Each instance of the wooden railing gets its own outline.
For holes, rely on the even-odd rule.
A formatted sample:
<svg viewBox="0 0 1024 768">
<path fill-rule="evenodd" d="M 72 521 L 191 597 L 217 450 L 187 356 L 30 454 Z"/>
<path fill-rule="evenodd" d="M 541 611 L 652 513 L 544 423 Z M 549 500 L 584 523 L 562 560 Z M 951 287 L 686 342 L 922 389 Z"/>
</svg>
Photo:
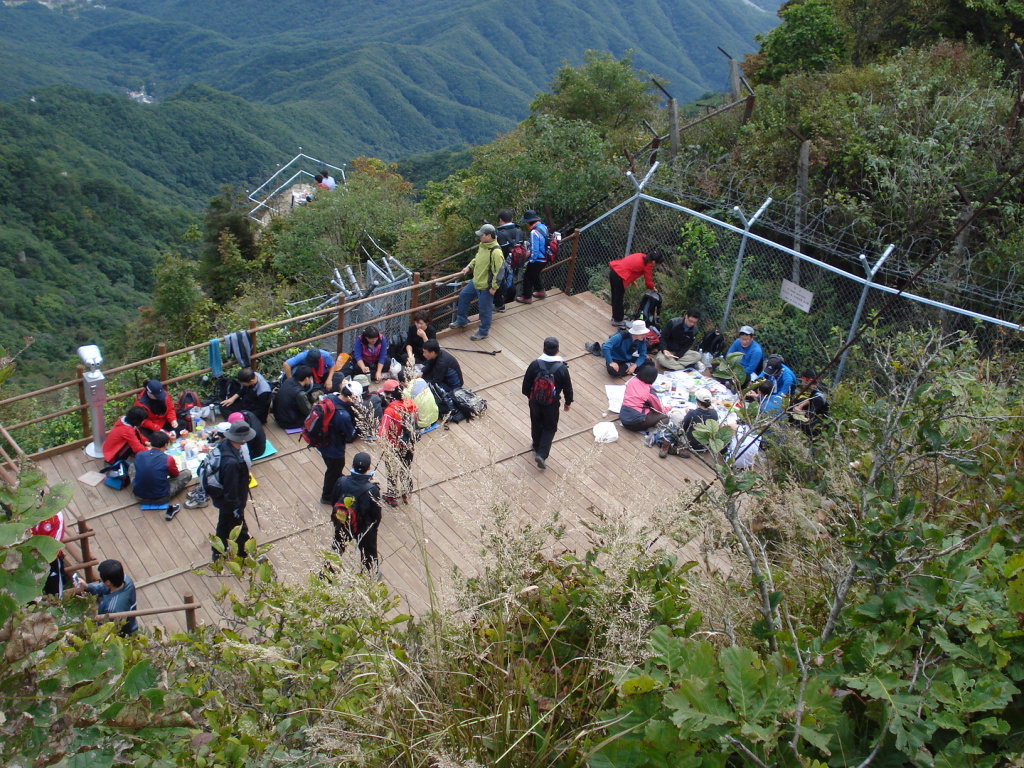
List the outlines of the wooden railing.
<svg viewBox="0 0 1024 768">
<path fill-rule="evenodd" d="M 191 593 L 185 593 L 182 604 L 178 605 L 167 606 L 104 614 L 98 614 L 96 618 L 100 620 L 110 620 L 115 621 L 138 617 L 181 611 L 185 611 L 186 627 L 188 631 L 194 631 L 197 626 L 196 611 L 203 606 L 196 601 Z"/>
<path fill-rule="evenodd" d="M 433 319 L 443 319 L 453 314 L 458 292 L 437 299 L 438 286 L 464 279 L 459 271 L 421 281 L 421 272 L 415 272 L 412 285 L 348 302 L 342 300 L 335 306 L 261 325 L 252 320 L 247 331 L 252 351 L 253 368 L 258 368 L 258 359 L 335 336 L 335 351 L 342 353 L 343 333 L 412 313 L 418 309 L 429 310 Z M 38 459 L 84 446 L 92 440 L 82 366 L 78 366 L 76 378 L 40 389 L 0 400 L 1 407 L 71 388 L 77 388 L 79 404 L 7 426 L 0 425 L 0 438 L 8 443 L 17 457 Z M 80 414 L 82 438 L 26 456 L 12 435 L 16 430 L 74 413 Z M 166 387 L 211 373 L 209 366 L 177 377 L 169 377 L 167 361 L 171 358 L 208 349 L 210 341 L 167 352 L 164 344 L 158 345 L 158 355 L 103 371 L 105 377 L 134 370 L 146 365 L 159 364 L 161 381 Z M 258 349 L 260 332 L 331 316 L 336 316 L 336 328 L 332 331 L 291 341 L 286 344 L 263 350 Z M 365 303 L 406 293 L 410 294 L 409 309 L 349 325 L 345 325 L 346 311 Z M 569 242 L 569 256 L 546 266 L 546 272 L 568 263 L 565 291 L 570 294 L 580 234 L 575 233 L 563 240 L 563 247 Z M 0 478 L 10 483 L 18 465 L 0 443 Z M 107 396 L 108 402 L 137 397 L 139 388 Z M 433 311 L 452 304 L 446 312 Z M 419 301 L 426 291 L 426 302 Z"/>
</svg>

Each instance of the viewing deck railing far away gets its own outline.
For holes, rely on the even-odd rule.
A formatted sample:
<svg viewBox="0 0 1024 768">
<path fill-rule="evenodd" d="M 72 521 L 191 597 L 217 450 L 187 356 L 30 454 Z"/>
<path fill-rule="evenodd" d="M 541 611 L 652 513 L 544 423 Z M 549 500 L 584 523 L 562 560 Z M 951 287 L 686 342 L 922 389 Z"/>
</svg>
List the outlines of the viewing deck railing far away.
<svg viewBox="0 0 1024 768">
<path fill-rule="evenodd" d="M 458 290 L 438 298 L 438 288 L 463 279 L 457 271 L 421 282 L 421 272 L 415 272 L 412 285 L 345 303 L 339 295 L 339 305 L 261 325 L 251 319 L 248 332 L 255 369 L 259 367 L 256 361 L 271 355 L 334 337 L 336 353 L 343 353 L 343 333 L 421 310 L 428 310 L 433 321 L 453 316 Z M 79 404 L 9 425 L 0 424 L 0 479 L 12 484 L 17 467 L 16 457 L 23 459 L 41 458 L 85 446 L 92 440 L 84 378 L 85 367 L 78 365 L 76 378 L 37 390 L 0 400 L 1 407 L 73 388 L 77 389 Z M 80 416 L 81 438 L 43 449 L 30 454 L 22 450 L 15 438 L 17 430 L 76 413 Z M 169 378 L 168 359 L 209 349 L 210 341 L 205 342 L 170 351 L 161 343 L 155 356 L 102 371 L 106 377 L 135 370 L 143 366 L 159 364 L 159 380 L 166 386 L 173 385 L 209 374 L 212 369 L 205 367 Z M 260 333 L 290 325 L 307 323 L 318 318 L 336 319 L 336 327 L 328 332 L 291 340 L 285 344 L 262 350 L 258 346 Z M 349 325 L 345 324 L 346 311 L 364 303 L 406 293 L 410 294 L 409 309 Z M 545 272 L 566 266 L 565 293 L 571 293 L 579 240 L 577 232 L 563 240 L 563 246 L 570 243 L 569 256 L 545 266 Z M 139 387 L 107 396 L 107 403 L 132 398 L 138 394 Z M 454 257 L 450 257 L 438 264 L 445 264 Z M 435 312 L 445 306 L 445 312 Z"/>
</svg>

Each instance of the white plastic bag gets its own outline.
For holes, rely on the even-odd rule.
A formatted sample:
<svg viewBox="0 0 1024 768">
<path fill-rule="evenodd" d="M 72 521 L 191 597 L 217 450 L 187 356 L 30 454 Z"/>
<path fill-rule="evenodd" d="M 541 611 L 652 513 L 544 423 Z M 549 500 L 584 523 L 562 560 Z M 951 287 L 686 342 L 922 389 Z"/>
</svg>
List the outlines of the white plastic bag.
<svg viewBox="0 0 1024 768">
<path fill-rule="evenodd" d="M 601 443 L 609 443 L 617 441 L 618 437 L 618 432 L 613 422 L 599 422 L 593 428 L 594 437 L 596 442 Z"/>
</svg>

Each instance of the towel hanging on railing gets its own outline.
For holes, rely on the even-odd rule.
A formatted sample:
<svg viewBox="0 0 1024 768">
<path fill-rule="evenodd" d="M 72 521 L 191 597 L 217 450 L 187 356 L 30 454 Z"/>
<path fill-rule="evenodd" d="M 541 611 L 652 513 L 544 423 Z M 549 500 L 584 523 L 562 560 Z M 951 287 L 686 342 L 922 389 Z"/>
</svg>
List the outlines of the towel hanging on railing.
<svg viewBox="0 0 1024 768">
<path fill-rule="evenodd" d="M 220 346 L 220 338 L 212 338 L 209 342 L 209 364 L 212 376 L 219 377 L 223 374 L 223 367 Z"/>
<path fill-rule="evenodd" d="M 242 368 L 248 368 L 251 364 L 252 347 L 246 330 L 227 335 L 224 340 L 227 352 L 229 356 L 233 356 L 238 364 Z"/>
</svg>

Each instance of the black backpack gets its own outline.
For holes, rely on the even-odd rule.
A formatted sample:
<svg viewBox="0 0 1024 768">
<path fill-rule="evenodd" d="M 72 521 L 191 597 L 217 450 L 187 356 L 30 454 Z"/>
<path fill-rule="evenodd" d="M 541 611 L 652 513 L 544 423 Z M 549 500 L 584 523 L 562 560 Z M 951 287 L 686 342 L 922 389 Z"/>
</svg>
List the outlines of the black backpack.
<svg viewBox="0 0 1024 768">
<path fill-rule="evenodd" d="M 642 298 L 635 315 L 635 319 L 643 319 L 648 326 L 654 326 L 656 329 L 661 327 L 660 320 L 660 313 L 662 302 L 660 294 L 652 290 L 647 290 Z"/>
<path fill-rule="evenodd" d="M 565 363 L 540 363 L 537 373 L 532 385 L 529 397 L 529 401 L 543 406 L 547 406 L 557 402 L 557 387 L 555 379 L 555 373 L 560 370 L 559 366 Z"/>
<path fill-rule="evenodd" d="M 706 333 L 697 348 L 701 353 L 709 353 L 713 357 L 719 357 L 724 349 L 724 336 L 719 330 L 715 329 Z"/>
</svg>

